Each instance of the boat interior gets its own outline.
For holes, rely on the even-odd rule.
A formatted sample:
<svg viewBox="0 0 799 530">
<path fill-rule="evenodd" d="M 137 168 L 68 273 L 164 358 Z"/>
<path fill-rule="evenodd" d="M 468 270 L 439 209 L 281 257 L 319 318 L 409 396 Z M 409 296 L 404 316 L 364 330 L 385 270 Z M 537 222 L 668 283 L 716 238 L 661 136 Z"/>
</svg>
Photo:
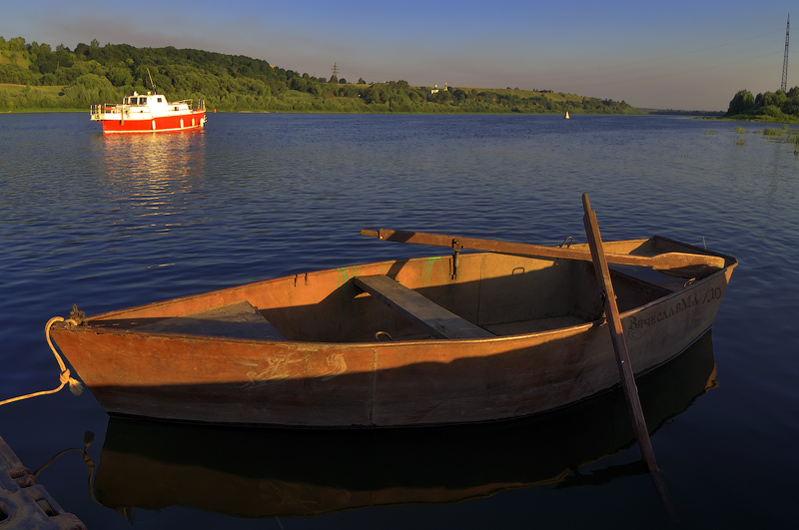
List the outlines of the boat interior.
<svg viewBox="0 0 799 530">
<path fill-rule="evenodd" d="M 465 253 L 373 263 L 290 276 L 106 314 L 89 319 L 90 325 L 155 333 L 171 333 L 257 340 L 282 340 L 308 342 L 364 342 L 439 339 L 482 339 L 533 333 L 591 323 L 602 317 L 602 302 L 592 262 L 490 253 Z M 690 282 L 718 271 L 714 268 L 661 272 L 642 266 L 612 265 L 611 274 L 620 312 L 624 312 L 685 288 Z M 701 253 L 705 251 L 662 238 L 604 243 L 606 252 L 651 256 L 667 252 Z"/>
</svg>

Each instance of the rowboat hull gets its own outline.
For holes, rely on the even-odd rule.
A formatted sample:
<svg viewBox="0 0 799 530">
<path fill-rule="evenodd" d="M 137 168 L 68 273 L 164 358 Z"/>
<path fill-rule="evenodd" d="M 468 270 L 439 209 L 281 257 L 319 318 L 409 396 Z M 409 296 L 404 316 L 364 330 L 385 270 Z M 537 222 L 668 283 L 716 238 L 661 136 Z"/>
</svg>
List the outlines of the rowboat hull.
<svg viewBox="0 0 799 530">
<path fill-rule="evenodd" d="M 580 473 L 577 469 L 630 446 L 634 439 L 622 392 L 616 390 L 555 413 L 506 422 L 429 428 L 373 430 L 232 429 L 201 425 L 187 425 L 117 417 L 110 418 L 94 485 L 97 502 L 128 515 L 132 509 L 161 510 L 177 504 L 247 518 L 319 516 L 354 509 L 407 504 L 444 504 L 491 496 L 504 490 L 555 484 L 589 485 L 646 471 L 641 465 L 592 466 L 592 473 Z M 642 377 L 638 385 L 642 405 L 653 431 L 688 408 L 698 398 L 717 384 L 711 337 L 708 333 L 675 359 Z M 486 451 L 486 447 L 502 447 L 502 451 Z"/>
<path fill-rule="evenodd" d="M 293 427 L 380 427 L 482 422 L 527 416 L 556 409 L 611 389 L 620 382 L 609 332 L 601 311 L 601 301 L 591 263 L 482 253 L 383 262 L 295 275 L 87 318 L 81 325 L 57 324 L 51 335 L 99 402 L 109 413 L 182 421 L 253 424 Z M 725 267 L 682 279 L 646 270 L 658 278 L 640 278 L 640 269 L 614 272 L 614 283 L 634 373 L 644 373 L 676 356 L 710 329 L 737 261 L 725 255 Z M 385 275 L 495 335 L 483 338 L 433 339 L 416 324 L 357 287 L 354 278 Z M 212 334 L 209 322 L 193 330 L 168 325 L 190 316 L 207 315 L 245 301 L 280 332 L 276 338 L 245 338 L 246 322 L 237 322 L 220 336 Z M 606 243 L 605 248 L 618 253 L 692 252 L 719 255 L 661 238 Z"/>
</svg>

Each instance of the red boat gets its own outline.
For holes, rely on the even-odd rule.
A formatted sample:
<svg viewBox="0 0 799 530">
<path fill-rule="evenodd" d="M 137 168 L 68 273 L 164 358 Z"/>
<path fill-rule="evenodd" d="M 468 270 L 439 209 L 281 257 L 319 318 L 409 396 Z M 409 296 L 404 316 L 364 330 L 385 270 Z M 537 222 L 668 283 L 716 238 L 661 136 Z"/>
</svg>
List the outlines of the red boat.
<svg viewBox="0 0 799 530">
<path fill-rule="evenodd" d="M 91 120 L 101 123 L 103 128 L 103 133 L 130 133 L 165 132 L 198 129 L 203 128 L 206 122 L 204 99 L 169 102 L 164 95 L 151 93 L 143 96 L 134 91 L 133 95 L 125 97 L 122 104 L 103 104 L 93 105 L 91 109 Z"/>
</svg>

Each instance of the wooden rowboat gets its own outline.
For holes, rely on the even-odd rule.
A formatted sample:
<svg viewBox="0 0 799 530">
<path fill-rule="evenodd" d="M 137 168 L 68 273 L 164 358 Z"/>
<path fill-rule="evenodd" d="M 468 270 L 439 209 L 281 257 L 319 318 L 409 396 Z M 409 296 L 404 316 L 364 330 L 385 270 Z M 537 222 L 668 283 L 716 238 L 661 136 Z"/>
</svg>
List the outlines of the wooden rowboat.
<svg viewBox="0 0 799 530">
<path fill-rule="evenodd" d="M 111 414 L 197 422 L 255 424 L 294 427 L 408 426 L 481 422 L 527 416 L 562 407 L 608 390 L 619 384 L 619 374 L 588 246 L 546 247 L 420 233 L 385 230 L 363 233 L 391 241 L 452 246 L 453 255 L 389 261 L 304 273 L 84 318 L 75 311 L 72 319 L 53 325 L 51 335 L 100 404 Z M 604 243 L 632 367 L 637 375 L 650 370 L 678 355 L 710 329 L 737 261 L 732 257 L 660 237 Z"/>
</svg>

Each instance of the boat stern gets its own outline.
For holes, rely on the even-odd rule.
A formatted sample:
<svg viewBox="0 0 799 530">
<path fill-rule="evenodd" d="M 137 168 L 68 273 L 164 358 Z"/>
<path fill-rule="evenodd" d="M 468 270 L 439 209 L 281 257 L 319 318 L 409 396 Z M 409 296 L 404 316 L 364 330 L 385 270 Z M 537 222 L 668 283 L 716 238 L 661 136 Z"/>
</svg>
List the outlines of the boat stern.
<svg viewBox="0 0 799 530">
<path fill-rule="evenodd" d="M 101 123 L 107 121 L 116 120 L 118 121 L 123 119 L 123 111 L 120 105 L 106 104 L 95 104 L 91 106 L 90 115 L 91 121 L 95 121 Z"/>
</svg>

